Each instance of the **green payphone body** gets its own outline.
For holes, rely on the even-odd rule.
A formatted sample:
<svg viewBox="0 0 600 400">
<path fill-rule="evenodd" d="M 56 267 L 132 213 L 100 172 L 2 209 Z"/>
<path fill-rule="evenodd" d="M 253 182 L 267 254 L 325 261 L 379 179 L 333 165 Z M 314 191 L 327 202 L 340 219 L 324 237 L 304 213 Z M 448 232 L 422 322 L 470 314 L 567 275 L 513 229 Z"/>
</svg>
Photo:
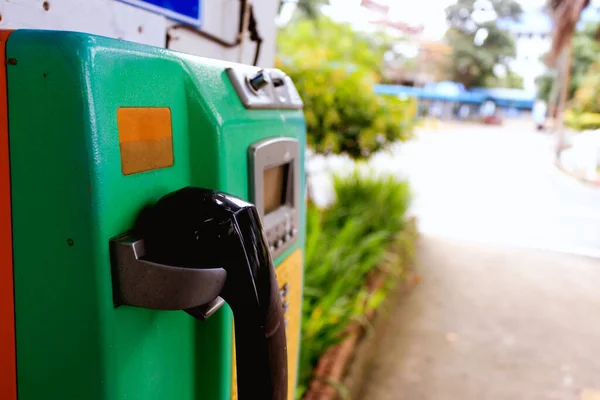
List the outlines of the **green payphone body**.
<svg viewBox="0 0 600 400">
<path fill-rule="evenodd" d="M 252 272 L 258 277 L 272 260 L 277 278 L 287 340 L 287 398 L 293 399 L 299 338 L 305 213 L 303 164 L 305 128 L 301 101 L 289 77 L 281 72 L 200 58 L 161 49 L 79 33 L 20 30 L 0 34 L 5 62 L 0 87 L 4 117 L 0 150 L 0 237 L 6 250 L 0 259 L 0 280 L 14 291 L 1 295 L 0 358 L 4 369 L 0 383 L 2 399 L 21 399 L 148 400 L 181 399 L 229 400 L 236 397 L 233 316 L 223 299 L 235 297 L 231 284 L 226 295 L 219 292 L 234 275 L 231 270 L 221 273 L 217 252 L 234 253 L 219 241 L 203 241 L 208 234 L 189 228 L 187 216 L 208 197 L 213 207 L 226 207 L 242 226 L 239 214 L 245 211 L 256 227 L 249 237 L 234 224 L 243 241 L 252 236 L 250 248 L 270 248 L 267 253 L 255 255 L 260 262 Z M 180 233 L 171 231 L 185 225 L 199 249 L 192 257 L 210 254 L 211 265 L 200 265 L 212 274 L 211 286 L 196 286 L 194 279 L 203 279 L 193 265 L 170 265 L 184 275 L 172 280 L 168 274 L 153 280 L 144 274 L 160 266 L 158 260 L 144 260 L 145 253 L 152 254 L 150 238 L 143 249 L 144 229 L 153 229 L 153 243 L 167 242 Z M 160 223 L 143 217 L 145 209 L 165 212 Z M 208 224 L 213 216 L 200 213 L 195 216 Z M 127 269 L 137 261 L 138 275 Z M 179 207 L 179 196 L 192 200 Z M 253 257 L 245 247 L 245 258 Z M 261 277 L 270 282 L 267 271 Z"/>
</svg>

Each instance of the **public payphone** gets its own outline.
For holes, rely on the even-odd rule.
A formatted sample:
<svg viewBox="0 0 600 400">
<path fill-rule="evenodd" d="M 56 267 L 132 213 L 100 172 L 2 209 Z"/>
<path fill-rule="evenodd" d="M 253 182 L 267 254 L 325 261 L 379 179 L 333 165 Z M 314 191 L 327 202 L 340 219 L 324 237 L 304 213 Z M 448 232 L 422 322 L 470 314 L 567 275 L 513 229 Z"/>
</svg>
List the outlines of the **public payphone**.
<svg viewBox="0 0 600 400">
<path fill-rule="evenodd" d="M 305 129 L 301 101 L 290 78 L 282 72 L 200 58 L 151 47 L 79 33 L 20 30 L 0 34 L 2 69 L 0 76 L 0 230 L 1 247 L 0 256 L 0 366 L 0 392 L 7 399 L 65 399 L 274 399 L 293 398 L 299 341 L 304 231 L 304 177 L 302 169 Z"/>
</svg>

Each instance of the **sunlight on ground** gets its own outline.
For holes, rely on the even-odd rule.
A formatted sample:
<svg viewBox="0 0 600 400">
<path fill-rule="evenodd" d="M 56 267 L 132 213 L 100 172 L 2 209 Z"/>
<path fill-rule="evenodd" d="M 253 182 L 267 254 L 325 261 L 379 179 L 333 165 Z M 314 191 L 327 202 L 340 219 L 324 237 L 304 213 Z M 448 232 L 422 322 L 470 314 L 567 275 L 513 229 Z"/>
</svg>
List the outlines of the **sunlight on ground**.
<svg viewBox="0 0 600 400">
<path fill-rule="evenodd" d="M 584 390 L 581 396 L 581 400 L 600 400 L 600 390 L 596 389 L 592 390 L 593 389 L 587 389 L 585 390 Z"/>
</svg>

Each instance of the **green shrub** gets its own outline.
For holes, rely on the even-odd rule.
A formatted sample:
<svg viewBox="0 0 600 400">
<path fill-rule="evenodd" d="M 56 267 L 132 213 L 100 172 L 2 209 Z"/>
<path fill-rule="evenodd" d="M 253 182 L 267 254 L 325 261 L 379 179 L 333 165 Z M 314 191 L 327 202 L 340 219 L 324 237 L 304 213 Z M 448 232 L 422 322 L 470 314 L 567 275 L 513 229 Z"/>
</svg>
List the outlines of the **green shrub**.
<svg viewBox="0 0 600 400">
<path fill-rule="evenodd" d="M 323 65 L 304 69 L 289 67 L 284 67 L 286 71 L 293 79 L 304 102 L 308 136 L 307 141 L 309 146 L 318 153 L 345 153 L 354 158 L 366 157 L 393 142 L 407 139 L 411 130 L 416 110 L 414 99 L 401 99 L 391 96 L 378 95 L 373 92 L 374 75 L 363 69 L 348 70 L 344 68 Z"/>
<path fill-rule="evenodd" d="M 336 199 L 334 206 L 327 210 L 329 224 L 344 223 L 347 219 L 359 216 L 367 221 L 363 226 L 365 233 L 369 233 L 373 231 L 384 231 L 392 234 L 402 229 L 410 196 L 408 184 L 391 175 L 382 175 L 378 177 L 363 171 L 362 173 L 355 172 L 348 177 L 334 177 L 334 184 Z"/>
<path fill-rule="evenodd" d="M 583 113 L 600 113 L 600 62 L 596 62 L 590 66 L 582 80 L 581 84 L 576 91 L 573 100 L 573 107 L 576 112 Z"/>
<path fill-rule="evenodd" d="M 564 120 L 566 125 L 574 129 L 579 130 L 596 129 L 600 128 L 600 113 L 584 112 L 577 112 L 573 110 L 567 110 L 565 113 Z"/>
<path fill-rule="evenodd" d="M 299 379 L 299 392 L 306 390 L 314 366 L 320 355 L 330 346 L 342 340 L 349 323 L 362 317 L 367 310 L 379 306 L 391 284 L 386 284 L 379 292 L 369 295 L 365 284 L 369 273 L 384 264 L 388 250 L 404 227 L 406 210 L 410 199 L 408 184 L 393 177 L 377 177 L 354 174 L 349 177 L 336 179 L 334 183 L 337 201 L 327 209 L 321 210 L 310 204 L 307 213 L 307 234 L 301 348 Z"/>
<path fill-rule="evenodd" d="M 286 26 L 278 32 L 277 41 L 278 59 L 286 65 L 296 66 L 303 69 L 325 64 L 353 65 L 379 74 L 384 55 L 396 41 L 392 40 L 379 33 L 367 33 L 354 30 L 350 24 L 344 23 L 338 23 L 326 17 L 321 17 L 316 20 L 301 20 Z"/>
<path fill-rule="evenodd" d="M 581 79 L 581 84 L 575 92 L 573 100 L 570 109 L 566 111 L 564 117 L 566 125 L 574 129 L 578 130 L 595 129 L 600 128 L 600 62 L 596 62 L 590 66 L 586 74 Z"/>
<path fill-rule="evenodd" d="M 307 126 L 307 144 L 318 153 L 345 153 L 354 158 L 366 157 L 390 143 L 408 138 L 416 112 L 415 99 L 378 95 L 374 91 L 374 86 L 379 80 L 379 67 L 384 53 L 383 38 L 365 36 L 354 31 L 347 25 L 335 23 L 327 18 L 316 21 L 302 21 L 287 27 L 278 34 L 278 65 L 293 79 L 303 100 Z"/>
</svg>

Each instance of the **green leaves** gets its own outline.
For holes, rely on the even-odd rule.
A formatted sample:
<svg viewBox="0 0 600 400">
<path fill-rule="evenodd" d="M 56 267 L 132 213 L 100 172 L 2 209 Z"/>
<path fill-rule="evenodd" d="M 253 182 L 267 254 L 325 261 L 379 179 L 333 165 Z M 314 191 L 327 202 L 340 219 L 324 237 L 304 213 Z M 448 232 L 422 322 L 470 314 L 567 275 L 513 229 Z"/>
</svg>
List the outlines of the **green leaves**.
<svg viewBox="0 0 600 400">
<path fill-rule="evenodd" d="M 323 5 L 328 4 L 328 0 L 299 0 L 295 3 L 297 4 L 297 8 L 302 14 L 308 18 L 312 18 L 312 19 L 316 18 L 319 14 L 319 7 Z"/>
<path fill-rule="evenodd" d="M 385 147 L 388 143 L 400 140 L 405 140 L 409 135 L 416 109 L 416 105 L 413 99 L 401 100 L 391 96 L 376 95 L 373 91 L 374 80 L 373 75 L 363 70 L 349 71 L 345 68 L 326 66 L 309 69 L 296 69 L 292 66 L 283 67 L 296 83 L 298 89 L 305 103 L 307 127 L 310 145 L 317 153 L 345 153 L 354 158 L 362 158 Z M 318 77 L 327 83 L 320 84 L 310 81 Z"/>
<path fill-rule="evenodd" d="M 278 36 L 278 65 L 292 77 L 304 102 L 309 144 L 317 153 L 345 153 L 354 158 L 363 158 L 383 148 L 391 142 L 406 139 L 409 135 L 416 110 L 416 102 L 411 99 L 401 100 L 395 97 L 375 95 L 373 87 L 379 78 L 379 69 L 387 46 L 385 38 L 355 32 L 349 25 L 336 23 L 326 18 L 322 18 L 317 21 L 301 21 L 283 29 Z"/>
<path fill-rule="evenodd" d="M 600 24 L 591 22 L 585 25 L 583 29 L 575 31 L 572 42 L 573 48 L 571 74 L 569 86 L 569 99 L 575 98 L 574 105 L 576 112 L 594 112 L 592 104 L 581 104 L 588 101 L 582 99 L 588 95 L 583 93 L 577 96 L 576 92 L 580 89 L 586 91 L 589 84 L 593 84 L 593 78 L 588 78 L 588 75 L 593 75 L 598 73 L 597 68 L 592 66 L 600 62 L 600 43 L 597 38 L 597 33 L 600 28 Z M 537 79 L 538 92 L 538 96 L 544 100 L 548 101 L 554 79 L 554 77 L 550 72 Z"/>
<path fill-rule="evenodd" d="M 337 201 L 327 209 L 321 210 L 310 204 L 307 213 L 307 233 L 302 330 L 302 347 L 300 361 L 300 389 L 305 388 L 310 380 L 313 366 L 326 348 L 342 340 L 349 323 L 362 317 L 366 311 L 380 305 L 391 285 L 386 285 L 375 293 L 369 294 L 366 288 L 367 278 L 370 273 L 387 261 L 387 250 L 404 227 L 406 211 L 410 201 L 408 184 L 393 177 L 354 173 L 347 178 L 335 177 L 334 184 Z"/>
<path fill-rule="evenodd" d="M 451 56 L 450 73 L 453 79 L 464 84 L 466 88 L 498 83 L 494 78 L 493 67 L 498 64 L 508 67 L 508 59 L 515 56 L 515 45 L 509 33 L 499 28 L 496 22 L 499 18 L 512 19 L 517 18 L 521 12 L 519 4 L 512 0 L 493 0 L 481 2 L 483 5 L 476 6 L 477 0 L 458 0 L 455 4 L 446 8 L 446 16 L 450 26 L 446 34 L 446 39 L 453 51 Z M 487 31 L 486 39 L 479 46 L 474 38 L 479 30 Z"/>
<path fill-rule="evenodd" d="M 301 69 L 312 68 L 333 63 L 339 67 L 343 67 L 351 65 L 379 73 L 384 53 L 388 50 L 390 41 L 384 36 L 380 34 L 367 34 L 354 31 L 349 24 L 337 23 L 326 17 L 322 17 L 316 20 L 301 20 L 287 26 L 280 31 L 277 38 L 278 52 L 285 64 L 294 66 Z"/>
<path fill-rule="evenodd" d="M 586 113 L 585 118 L 581 115 L 577 115 L 578 124 L 587 127 L 596 125 L 598 120 L 589 115 L 589 113 L 600 113 L 600 44 L 596 38 L 596 34 L 600 26 L 598 23 L 592 23 L 585 26 L 584 29 L 574 34 L 573 44 L 572 75 L 570 85 L 570 90 L 573 97 L 573 111 L 577 114 Z"/>
<path fill-rule="evenodd" d="M 513 71 L 508 70 L 505 76 L 500 78 L 501 77 L 492 76 L 488 77 L 485 82 L 485 86 L 490 87 L 514 88 L 519 89 L 523 89 L 523 78 L 519 75 Z"/>
<path fill-rule="evenodd" d="M 589 23 L 580 31 L 576 32 L 573 38 L 573 47 L 572 70 L 569 91 L 569 97 L 574 97 L 574 106 L 578 111 L 593 112 L 600 112 L 600 106 L 596 104 L 595 99 L 599 97 L 600 85 L 597 80 L 600 75 L 600 43 L 596 38 L 596 32 L 600 28 L 600 24 L 596 23 Z"/>
</svg>

